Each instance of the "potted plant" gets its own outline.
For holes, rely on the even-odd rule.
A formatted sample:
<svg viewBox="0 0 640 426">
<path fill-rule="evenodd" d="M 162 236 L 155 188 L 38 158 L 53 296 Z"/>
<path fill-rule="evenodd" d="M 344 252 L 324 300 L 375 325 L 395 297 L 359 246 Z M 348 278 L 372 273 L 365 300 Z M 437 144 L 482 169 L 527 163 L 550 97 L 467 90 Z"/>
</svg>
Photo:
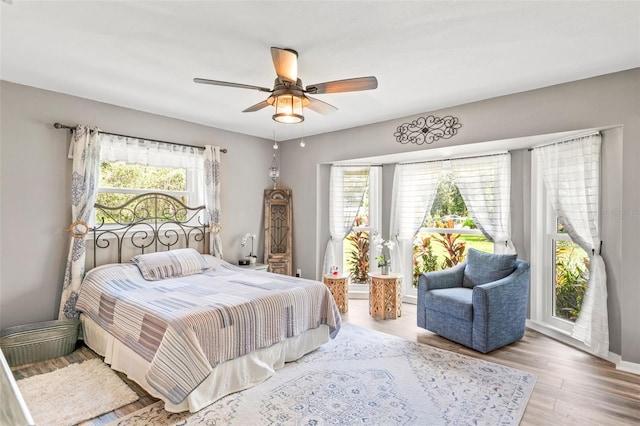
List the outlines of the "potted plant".
<svg viewBox="0 0 640 426">
<path fill-rule="evenodd" d="M 376 248 L 380 254 L 377 258 L 378 266 L 381 270 L 381 275 L 388 275 L 390 271 L 391 261 L 391 252 L 395 246 L 394 242 L 388 240 L 384 240 L 379 233 L 375 233 L 373 239 Z"/>
<path fill-rule="evenodd" d="M 257 256 L 254 255 L 254 239 L 256 238 L 256 234 L 255 234 L 248 233 L 243 236 L 241 243 L 242 248 L 243 247 L 247 244 L 249 239 L 251 240 L 251 250 L 248 257 L 250 264 L 255 264 L 257 260 Z"/>
</svg>

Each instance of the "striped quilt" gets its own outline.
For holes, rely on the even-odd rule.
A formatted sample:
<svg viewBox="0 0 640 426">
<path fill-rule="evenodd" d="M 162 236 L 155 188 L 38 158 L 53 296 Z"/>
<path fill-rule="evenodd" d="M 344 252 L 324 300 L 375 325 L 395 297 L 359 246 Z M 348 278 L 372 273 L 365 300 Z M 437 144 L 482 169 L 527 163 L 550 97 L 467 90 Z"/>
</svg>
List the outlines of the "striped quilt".
<svg viewBox="0 0 640 426">
<path fill-rule="evenodd" d="M 270 273 L 245 270 L 209 256 L 204 256 L 214 269 L 190 276 L 153 281 L 144 280 L 137 266 L 130 264 L 106 265 L 89 271 L 82 284 L 76 307 L 151 364 L 145 379 L 171 402 L 178 404 L 208 376 L 216 365 L 269 346 L 324 324 L 329 326 L 331 339 L 338 333 L 341 322 L 340 314 L 330 293 L 324 284 L 314 281 Z"/>
</svg>

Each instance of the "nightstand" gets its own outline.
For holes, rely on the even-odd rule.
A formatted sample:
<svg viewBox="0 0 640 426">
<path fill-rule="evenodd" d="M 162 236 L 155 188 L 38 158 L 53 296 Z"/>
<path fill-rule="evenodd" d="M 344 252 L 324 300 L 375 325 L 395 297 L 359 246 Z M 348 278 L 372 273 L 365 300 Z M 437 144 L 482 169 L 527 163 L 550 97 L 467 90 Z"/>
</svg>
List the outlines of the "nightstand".
<svg viewBox="0 0 640 426">
<path fill-rule="evenodd" d="M 396 274 L 390 274 L 386 275 L 378 274 L 368 274 L 371 278 L 369 297 L 370 315 L 376 319 L 395 319 L 401 316 L 402 300 L 402 291 L 401 289 L 402 275 Z"/>
<path fill-rule="evenodd" d="M 240 268 L 252 270 L 268 272 L 269 266 L 269 265 L 261 263 L 252 263 L 254 264 L 244 265 L 238 265 Z"/>
<path fill-rule="evenodd" d="M 341 313 L 346 313 L 348 310 L 348 285 L 349 275 L 325 275 L 323 280 L 325 285 L 328 287 Z"/>
</svg>

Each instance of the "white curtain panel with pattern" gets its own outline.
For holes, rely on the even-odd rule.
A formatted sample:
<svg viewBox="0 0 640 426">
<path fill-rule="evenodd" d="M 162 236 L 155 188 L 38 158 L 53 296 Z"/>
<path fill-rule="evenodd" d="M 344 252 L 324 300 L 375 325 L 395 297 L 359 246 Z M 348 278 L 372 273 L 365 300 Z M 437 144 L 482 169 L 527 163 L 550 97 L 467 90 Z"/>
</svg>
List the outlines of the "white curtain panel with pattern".
<svg viewBox="0 0 640 426">
<path fill-rule="evenodd" d="M 590 256 L 590 262 L 588 288 L 584 297 L 579 316 L 575 323 L 572 333 L 573 337 L 585 343 L 595 354 L 607 358 L 609 349 L 609 337 L 607 303 L 607 290 L 605 265 L 600 253 L 600 241 L 598 221 L 599 217 L 599 202 L 601 134 L 595 134 L 536 148 L 534 152 L 540 157 L 538 162 L 549 198 L 558 218 L 573 241 L 585 250 Z"/>
<path fill-rule="evenodd" d="M 336 248 L 339 244 L 352 229 L 366 190 L 369 184 L 369 166 L 344 166 L 332 165 L 330 177 L 329 212 L 329 227 L 331 236 L 326 247 L 323 265 L 323 274 L 328 274 L 332 266 L 342 266 L 337 264 Z"/>
<path fill-rule="evenodd" d="M 390 231 L 391 237 L 395 239 L 398 249 L 398 256 L 392 257 L 392 270 L 397 271 L 406 277 L 411 277 L 413 273 L 413 239 L 422 226 L 432 207 L 436 195 L 438 184 L 442 171 L 443 161 L 398 164 L 395 169 L 393 186 Z"/>
<path fill-rule="evenodd" d="M 451 167 L 457 186 L 473 220 L 486 238 L 494 243 L 494 253 L 515 253 L 515 249 L 511 240 L 511 214 L 510 207 L 511 157 L 509 153 L 454 159 L 450 160 Z"/>
<path fill-rule="evenodd" d="M 207 219 L 210 227 L 210 253 L 214 256 L 222 258 L 223 254 L 220 234 L 222 227 L 220 221 L 220 177 L 221 173 L 220 148 L 216 146 L 206 145 L 204 153 L 205 185 L 205 203 L 207 215 Z"/>
<path fill-rule="evenodd" d="M 97 129 L 92 129 L 87 126 L 79 125 L 73 130 L 71 139 L 70 154 L 73 158 L 71 186 L 71 197 L 72 223 L 68 230 L 71 236 L 70 245 L 64 278 L 58 319 L 77 318 L 78 314 L 75 307 L 81 282 L 84 276 L 85 268 L 86 249 L 85 236 L 89 229 L 97 192 L 99 174 L 101 150 L 101 136 Z"/>
</svg>

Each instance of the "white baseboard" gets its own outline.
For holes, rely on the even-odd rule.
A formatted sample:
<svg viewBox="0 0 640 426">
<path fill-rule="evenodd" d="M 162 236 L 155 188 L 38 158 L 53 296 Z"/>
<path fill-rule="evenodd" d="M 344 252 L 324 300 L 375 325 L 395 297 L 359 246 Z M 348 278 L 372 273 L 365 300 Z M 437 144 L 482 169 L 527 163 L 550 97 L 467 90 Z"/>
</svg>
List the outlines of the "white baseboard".
<svg viewBox="0 0 640 426">
<path fill-rule="evenodd" d="M 612 355 L 615 355 L 619 360 L 615 362 L 616 366 L 616 369 L 622 371 L 638 375 L 640 375 L 640 364 L 621 360 L 619 355 L 615 354 Z"/>
<path fill-rule="evenodd" d="M 369 299 L 369 284 L 349 284 L 348 293 L 348 299 Z"/>
<path fill-rule="evenodd" d="M 530 320 L 526 320 L 526 326 L 547 336 L 580 350 L 613 363 L 618 371 L 619 370 L 640 375 L 640 364 L 630 362 L 622 360 L 620 355 L 610 352 L 606 358 L 604 358 L 594 353 L 583 343 L 572 338 L 565 332 L 546 325 Z"/>
</svg>

